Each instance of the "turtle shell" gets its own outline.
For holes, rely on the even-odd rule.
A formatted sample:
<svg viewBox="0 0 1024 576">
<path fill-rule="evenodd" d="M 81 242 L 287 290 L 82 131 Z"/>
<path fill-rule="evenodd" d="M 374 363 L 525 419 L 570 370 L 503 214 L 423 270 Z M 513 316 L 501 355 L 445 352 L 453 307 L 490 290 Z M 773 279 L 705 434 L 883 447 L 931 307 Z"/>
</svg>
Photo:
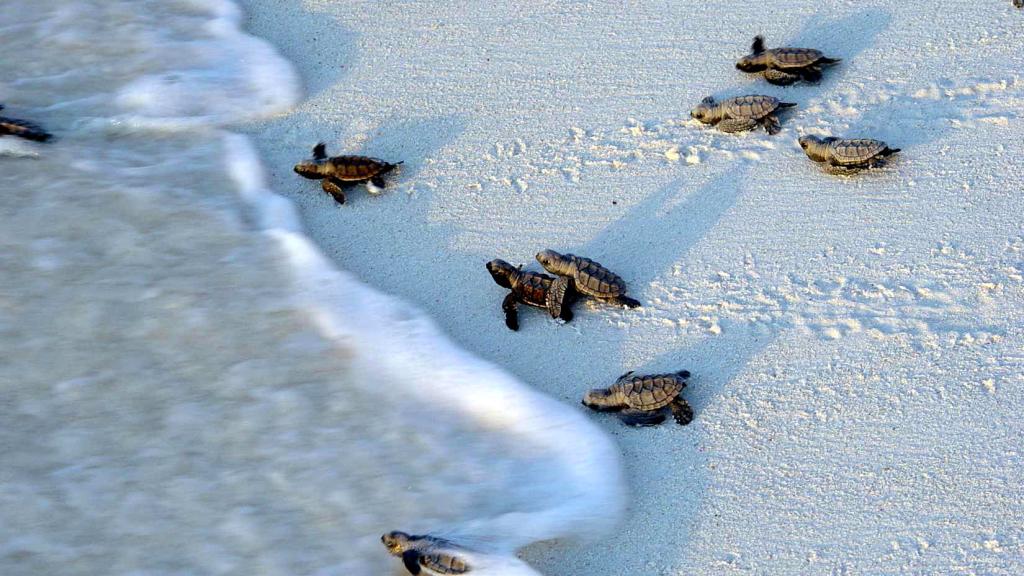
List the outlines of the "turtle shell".
<svg viewBox="0 0 1024 576">
<path fill-rule="evenodd" d="M 517 290 L 517 296 L 524 303 L 532 306 L 544 308 L 546 304 L 548 291 L 554 278 L 549 275 L 531 272 L 521 272 L 518 279 Z"/>
<path fill-rule="evenodd" d="M 843 165 L 862 164 L 869 161 L 886 149 L 887 145 L 882 141 L 870 139 L 839 139 L 830 144 L 833 161 L 838 164 Z"/>
<path fill-rule="evenodd" d="M 726 100 L 721 103 L 729 118 L 738 119 L 748 119 L 759 120 L 772 113 L 778 108 L 780 101 L 776 98 L 770 96 L 760 95 L 747 95 Z"/>
<path fill-rule="evenodd" d="M 773 67 L 779 69 L 798 69 L 807 67 L 813 65 L 823 58 L 824 54 L 820 51 L 815 49 L 801 48 L 777 48 L 768 51 L 771 56 L 771 62 Z"/>
<path fill-rule="evenodd" d="M 370 179 L 388 170 L 394 166 L 382 160 L 375 158 L 363 156 L 348 155 L 346 156 L 337 156 L 330 159 L 335 171 L 333 176 L 338 179 L 344 181 L 361 181 Z"/>
<path fill-rule="evenodd" d="M 566 256 L 574 259 L 576 270 L 573 278 L 578 292 L 590 296 L 601 298 L 615 298 L 625 293 L 626 289 L 625 282 L 620 277 L 598 263 L 590 259 L 571 255 Z"/>
<path fill-rule="evenodd" d="M 616 383 L 626 400 L 628 407 L 639 410 L 648 411 L 657 410 L 666 406 L 673 401 L 686 384 L 684 379 L 678 374 L 659 374 L 661 375 L 628 376 Z"/>
</svg>

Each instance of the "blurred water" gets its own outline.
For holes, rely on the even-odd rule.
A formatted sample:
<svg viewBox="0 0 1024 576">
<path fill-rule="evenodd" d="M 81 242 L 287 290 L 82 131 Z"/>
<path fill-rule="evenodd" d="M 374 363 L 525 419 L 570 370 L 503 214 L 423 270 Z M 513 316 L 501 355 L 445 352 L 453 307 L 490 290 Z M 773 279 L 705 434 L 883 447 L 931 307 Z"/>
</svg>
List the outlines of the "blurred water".
<svg viewBox="0 0 1024 576">
<path fill-rule="evenodd" d="M 398 570 L 377 539 L 386 530 L 439 531 L 481 550 L 474 560 L 478 573 L 531 573 L 508 552 L 535 539 L 601 534 L 622 510 L 622 480 L 614 447 L 577 411 L 541 395 L 451 345 L 426 316 L 332 268 L 303 234 L 290 205 L 266 189 L 258 159 L 246 139 L 222 127 L 285 110 L 301 96 L 292 67 L 264 43 L 239 31 L 235 5 L 219 1 L 46 0 L 0 4 L 5 53 L 0 62 L 0 97 L 9 115 L 39 122 L 56 134 L 50 145 L 0 140 L 0 517 L 0 574 L 380 574 Z"/>
</svg>

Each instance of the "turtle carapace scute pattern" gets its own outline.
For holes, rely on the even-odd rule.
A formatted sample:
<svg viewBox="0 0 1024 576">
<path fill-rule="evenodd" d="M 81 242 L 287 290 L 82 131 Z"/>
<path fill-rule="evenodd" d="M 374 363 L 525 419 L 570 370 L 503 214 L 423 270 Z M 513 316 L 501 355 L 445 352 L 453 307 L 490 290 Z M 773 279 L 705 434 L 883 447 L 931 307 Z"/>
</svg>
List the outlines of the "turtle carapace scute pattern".
<svg viewBox="0 0 1024 576">
<path fill-rule="evenodd" d="M 466 574 L 472 571 L 465 557 L 465 550 L 449 541 L 429 535 L 412 535 L 398 530 L 382 535 L 381 540 L 391 555 L 401 558 L 406 569 L 413 575 L 445 576 Z"/>
<path fill-rule="evenodd" d="M 705 124 L 714 125 L 720 131 L 730 133 L 750 130 L 760 125 L 770 134 L 777 134 L 782 128 L 777 115 L 782 109 L 796 107 L 795 103 L 783 102 L 771 96 L 761 95 L 745 95 L 718 102 L 711 96 L 704 98 L 699 105 L 691 110 L 691 117 Z"/>
<path fill-rule="evenodd" d="M 827 57 L 817 49 L 785 47 L 766 49 L 764 45 L 764 38 L 760 35 L 755 37 L 751 47 L 751 53 L 736 61 L 736 68 L 746 73 L 762 73 L 768 82 L 777 85 L 790 85 L 799 80 L 815 82 L 821 79 L 823 67 L 837 64 L 841 59 Z"/>
<path fill-rule="evenodd" d="M 544 250 L 535 255 L 539 263 L 549 272 L 571 280 L 571 287 L 578 293 L 598 300 L 631 308 L 640 307 L 640 302 L 626 295 L 626 286 L 624 280 L 600 264 L 590 259 L 570 254 L 561 254 L 553 250 Z"/>
<path fill-rule="evenodd" d="M 503 301 L 502 306 L 505 317 L 506 326 L 513 331 L 518 330 L 518 303 L 547 310 L 552 317 L 568 322 L 572 320 L 571 306 L 575 296 L 568 278 L 560 277 L 556 278 L 546 274 L 522 270 L 501 259 L 495 259 L 486 264 L 487 270 L 498 285 L 511 290 Z"/>
<path fill-rule="evenodd" d="M 40 142 L 45 142 L 51 139 L 52 135 L 38 125 L 31 122 L 4 116 L 0 116 L 0 137 L 5 136 L 14 136 L 33 141 Z M 0 103 L 0 111 L 5 107 Z"/>
<path fill-rule="evenodd" d="M 871 139 L 848 139 L 832 137 L 821 137 L 810 135 L 806 135 L 799 138 L 799 144 L 807 156 L 813 161 L 827 164 L 831 167 L 844 170 L 856 170 L 878 166 L 884 163 L 884 159 L 900 151 L 898 148 L 891 148 L 883 141 Z"/>
<path fill-rule="evenodd" d="M 659 424 L 664 421 L 666 411 L 670 411 L 679 425 L 688 425 L 693 419 L 693 410 L 680 394 L 686 386 L 686 380 L 691 376 L 687 370 L 673 373 L 636 376 L 632 371 L 624 374 L 610 387 L 593 389 L 584 394 L 582 403 L 593 410 L 600 411 L 618 412 L 623 422 L 632 426 L 650 426 Z"/>
<path fill-rule="evenodd" d="M 327 157 L 324 143 L 319 143 L 313 148 L 312 159 L 300 162 L 294 166 L 294 171 L 305 178 L 322 180 L 322 189 L 329 194 L 340 204 L 344 204 L 346 200 L 344 188 L 365 182 L 370 193 L 378 193 L 386 186 L 383 176 L 398 167 L 403 162 L 391 163 L 372 157 L 353 155 L 346 155 Z"/>
</svg>

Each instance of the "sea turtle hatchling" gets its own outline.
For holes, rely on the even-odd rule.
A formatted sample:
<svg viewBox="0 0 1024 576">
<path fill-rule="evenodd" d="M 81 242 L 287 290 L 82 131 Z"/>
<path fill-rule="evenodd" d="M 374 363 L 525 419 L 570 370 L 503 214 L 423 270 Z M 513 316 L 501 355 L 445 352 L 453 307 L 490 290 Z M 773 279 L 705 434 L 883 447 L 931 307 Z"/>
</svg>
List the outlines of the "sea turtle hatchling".
<svg viewBox="0 0 1024 576">
<path fill-rule="evenodd" d="M 393 531 L 381 536 L 381 540 L 390 554 L 401 558 L 407 570 L 414 575 L 424 574 L 433 575 L 447 575 L 466 574 L 472 570 L 465 557 L 466 551 L 460 547 L 444 539 L 427 535 L 412 535 L 399 531 Z"/>
<path fill-rule="evenodd" d="M 324 143 L 319 143 L 312 149 L 313 158 L 294 165 L 294 171 L 305 178 L 322 180 L 322 189 L 329 194 L 341 205 L 347 200 L 342 188 L 365 182 L 370 193 L 378 193 L 385 185 L 383 175 L 395 169 L 401 162 L 392 164 L 376 158 L 353 155 L 346 155 L 327 157 Z"/>
<path fill-rule="evenodd" d="M 542 273 L 529 272 L 513 266 L 504 260 L 496 259 L 485 264 L 496 284 L 511 290 L 502 303 L 506 326 L 513 331 L 518 330 L 518 304 L 522 303 L 530 306 L 547 309 L 552 318 L 559 318 L 567 322 L 572 319 L 571 302 L 574 293 L 570 288 L 570 279 L 565 277 L 556 278 Z"/>
<path fill-rule="evenodd" d="M 876 166 L 884 163 L 884 158 L 901 151 L 897 148 L 890 148 L 884 141 L 869 139 L 844 139 L 833 137 L 819 137 L 811 135 L 806 135 L 799 138 L 799 144 L 808 157 L 815 162 L 827 162 L 831 167 L 843 170 L 854 170 Z"/>
<path fill-rule="evenodd" d="M 737 61 L 736 68 L 744 72 L 751 73 L 762 72 L 768 82 L 778 85 L 789 85 L 801 79 L 812 82 L 820 80 L 823 66 L 835 65 L 842 59 L 828 58 L 820 50 L 805 48 L 792 48 L 788 47 L 765 49 L 763 36 L 755 36 L 750 53 Z"/>
<path fill-rule="evenodd" d="M 782 109 L 794 107 L 795 103 L 783 102 L 774 97 L 763 95 L 747 95 L 728 99 L 718 103 L 710 96 L 703 99 L 700 104 L 691 111 L 691 116 L 705 124 L 714 125 L 721 131 L 729 133 L 751 130 L 760 124 L 770 134 L 777 134 L 781 129 L 781 124 L 776 115 Z"/>
<path fill-rule="evenodd" d="M 566 277 L 572 280 L 571 287 L 575 292 L 603 301 L 628 307 L 635 308 L 641 305 L 639 301 L 626 296 L 626 286 L 623 279 L 600 264 L 590 259 L 569 254 L 561 254 L 553 250 L 544 250 L 536 254 L 536 258 L 547 271 L 562 277 Z"/>
<path fill-rule="evenodd" d="M 0 136 L 4 136 L 11 135 L 38 142 L 46 142 L 51 138 L 51 134 L 47 133 L 44 129 L 37 125 L 30 122 L 12 118 L 0 116 Z M 4 105 L 0 104 L 0 110 L 4 109 Z"/>
<path fill-rule="evenodd" d="M 583 404 L 592 409 L 599 411 L 619 411 L 622 422 L 634 426 L 651 426 L 664 422 L 666 407 L 671 411 L 677 423 L 687 426 L 693 419 L 693 411 L 689 404 L 679 396 L 686 385 L 686 380 L 691 374 L 686 370 L 675 373 L 639 376 L 634 376 L 632 371 L 624 374 L 609 388 L 592 389 L 584 395 Z"/>
</svg>

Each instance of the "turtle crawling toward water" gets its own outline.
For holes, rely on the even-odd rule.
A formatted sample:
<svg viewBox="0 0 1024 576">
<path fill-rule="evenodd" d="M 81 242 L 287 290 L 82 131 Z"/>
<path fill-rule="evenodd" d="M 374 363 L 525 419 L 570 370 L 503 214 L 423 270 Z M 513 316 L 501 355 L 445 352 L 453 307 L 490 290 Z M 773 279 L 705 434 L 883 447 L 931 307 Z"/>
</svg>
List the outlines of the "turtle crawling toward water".
<svg viewBox="0 0 1024 576">
<path fill-rule="evenodd" d="M 52 136 L 41 127 L 33 123 L 23 120 L 0 116 L 0 136 L 4 136 L 11 135 L 38 142 L 45 142 L 51 139 Z M 0 104 L 0 110 L 4 109 L 4 105 Z"/>
<path fill-rule="evenodd" d="M 1013 5 L 1018 8 L 1024 8 L 1024 0 L 1013 0 Z"/>
<path fill-rule="evenodd" d="M 294 165 L 294 171 L 305 178 L 322 180 L 322 189 L 329 194 L 340 204 L 345 204 L 346 198 L 343 188 L 366 182 L 368 191 L 375 194 L 385 187 L 383 176 L 403 163 L 391 163 L 375 158 L 353 155 L 346 155 L 327 157 L 324 143 L 319 143 L 312 149 L 313 158 Z"/>
<path fill-rule="evenodd" d="M 496 259 L 486 263 L 487 269 L 497 284 L 512 291 L 503 300 L 502 306 L 505 316 L 506 326 L 513 331 L 518 330 L 518 303 L 546 309 L 553 318 L 559 318 L 567 322 L 572 320 L 571 303 L 573 296 L 569 278 L 563 277 L 556 278 L 542 273 L 529 272 L 513 266 L 504 260 Z"/>
<path fill-rule="evenodd" d="M 634 376 L 632 371 L 625 373 L 610 388 L 592 389 L 584 395 L 583 404 L 596 411 L 618 411 L 623 422 L 632 426 L 650 426 L 659 424 L 664 421 L 666 409 L 670 410 L 678 424 L 687 426 L 693 419 L 693 410 L 687 402 L 679 396 L 691 374 L 686 370 L 674 373 L 640 376 Z"/>
<path fill-rule="evenodd" d="M 807 48 L 794 48 L 788 47 L 765 49 L 763 37 L 759 35 L 754 38 L 751 48 L 751 53 L 741 58 L 736 64 L 736 68 L 744 72 L 751 73 L 761 72 L 768 82 L 777 85 L 789 85 L 799 80 L 815 82 L 821 79 L 822 67 L 836 64 L 842 60 L 827 57 L 819 50 Z"/>
<path fill-rule="evenodd" d="M 626 296 L 626 286 L 623 279 L 600 264 L 590 259 L 569 254 L 561 254 L 553 250 L 545 250 L 536 254 L 536 258 L 546 270 L 561 277 L 565 277 L 571 280 L 570 286 L 576 292 L 603 301 L 631 308 L 635 308 L 641 305 L 639 301 Z"/>
<path fill-rule="evenodd" d="M 855 170 L 877 166 L 883 164 L 885 158 L 899 152 L 899 148 L 890 148 L 884 141 L 869 139 L 845 139 L 833 137 L 819 137 L 811 135 L 806 135 L 799 138 L 799 144 L 807 156 L 813 161 L 827 163 L 833 168 L 841 170 Z"/>
<path fill-rule="evenodd" d="M 467 562 L 465 550 L 449 541 L 437 537 L 426 535 L 412 535 L 399 531 L 393 531 L 381 536 L 381 540 L 390 554 L 401 558 L 406 568 L 411 574 L 446 575 L 465 574 L 471 571 L 471 567 Z"/>
<path fill-rule="evenodd" d="M 795 103 L 783 102 L 774 97 L 763 95 L 747 95 L 728 99 L 718 103 L 710 96 L 703 99 L 700 104 L 691 111 L 691 116 L 704 124 L 715 125 L 720 131 L 730 133 L 750 130 L 760 125 L 770 134 L 777 134 L 781 129 L 781 124 L 777 116 L 778 111 L 786 108 L 795 107 Z"/>
</svg>

